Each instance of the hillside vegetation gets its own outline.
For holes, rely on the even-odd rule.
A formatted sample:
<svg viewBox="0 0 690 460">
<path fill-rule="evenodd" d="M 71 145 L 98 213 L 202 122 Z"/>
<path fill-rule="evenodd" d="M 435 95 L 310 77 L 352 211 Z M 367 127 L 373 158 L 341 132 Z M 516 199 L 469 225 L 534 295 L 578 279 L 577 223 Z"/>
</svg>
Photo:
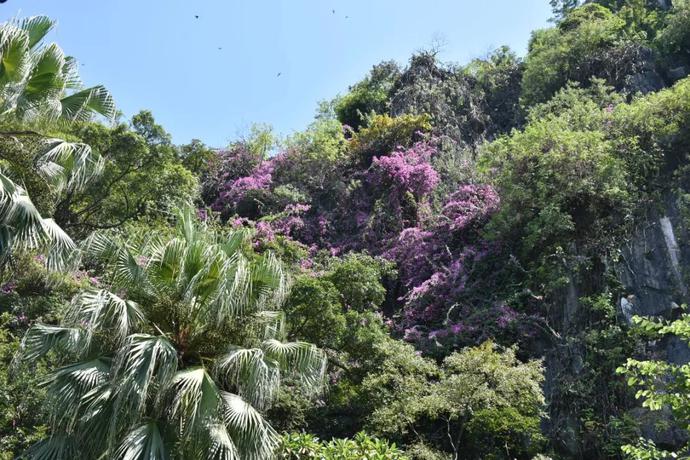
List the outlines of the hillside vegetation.
<svg viewBox="0 0 690 460">
<path fill-rule="evenodd" d="M 40 459 L 456 459 L 654 459 L 690 457 L 690 296 L 690 0 L 553 0 L 554 26 L 533 32 L 526 57 L 503 47 L 463 65 L 442 62 L 434 50 L 418 52 L 405 64 L 382 61 L 343 95 L 321 104 L 311 126 L 282 140 L 267 126 L 258 124 L 222 150 L 195 141 L 178 146 L 147 110 L 124 122 L 107 88 L 81 84 L 76 61 L 44 38 L 54 23 L 42 16 L 0 24 L 0 458 Z"/>
</svg>

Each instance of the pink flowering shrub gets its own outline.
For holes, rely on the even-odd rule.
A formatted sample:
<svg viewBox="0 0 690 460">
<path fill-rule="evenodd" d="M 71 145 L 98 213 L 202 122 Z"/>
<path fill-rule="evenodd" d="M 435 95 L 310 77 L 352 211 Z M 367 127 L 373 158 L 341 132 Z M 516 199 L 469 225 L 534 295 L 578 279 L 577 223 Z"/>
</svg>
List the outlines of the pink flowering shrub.
<svg viewBox="0 0 690 460">
<path fill-rule="evenodd" d="M 370 180 L 374 185 L 379 187 L 390 188 L 400 194 L 411 193 L 418 199 L 430 193 L 438 184 L 440 178 L 429 162 L 436 152 L 435 148 L 426 142 L 418 142 L 408 149 L 397 150 L 387 156 L 374 157 L 371 170 Z"/>
<path fill-rule="evenodd" d="M 398 236 L 391 247 L 384 254 L 385 257 L 396 262 L 398 266 L 399 275 L 404 284 L 408 288 L 422 284 L 426 280 L 433 274 L 434 259 L 438 257 L 438 249 L 433 232 L 421 229 L 417 227 L 411 227 L 403 230 Z"/>
<path fill-rule="evenodd" d="M 477 231 L 498 209 L 499 202 L 497 194 L 492 187 L 485 185 L 463 185 L 450 196 L 442 208 L 442 213 L 436 224 L 426 229 L 415 227 L 404 229 L 392 243 L 384 254 L 388 258 L 397 262 L 404 284 L 409 287 L 419 287 L 435 273 L 446 270 L 456 262 L 461 252 L 478 254 L 477 249 L 463 247 L 480 239 Z M 486 246 L 478 252 L 486 251 Z"/>
<path fill-rule="evenodd" d="M 293 238 L 299 239 L 300 233 L 305 229 L 306 225 L 303 215 L 309 211 L 312 206 L 298 203 L 296 204 L 289 204 L 282 213 L 278 214 L 276 218 L 271 221 L 271 225 L 275 232 Z"/>
<path fill-rule="evenodd" d="M 314 268 L 314 256 L 321 251 L 334 257 L 353 251 L 363 251 L 395 262 L 398 270 L 398 284 L 393 287 L 391 329 L 424 350 L 439 343 L 451 347 L 483 337 L 482 321 L 492 325 L 488 334 L 510 332 L 520 315 L 507 307 L 498 307 L 486 300 L 482 291 L 487 285 L 486 273 L 479 269 L 496 250 L 497 245 L 481 238 L 481 229 L 500 207 L 499 197 L 491 186 L 480 184 L 464 184 L 448 195 L 440 206 L 434 206 L 430 198 L 440 181 L 440 176 L 431 164 L 437 153 L 436 141 L 409 142 L 392 150 L 369 150 L 372 154 L 370 163 L 347 162 L 342 153 L 342 134 L 325 136 L 331 131 L 320 132 L 291 145 L 280 155 L 256 164 L 241 177 L 229 178 L 222 186 L 212 209 L 225 215 L 233 226 L 254 227 L 254 247 L 272 247 L 284 241 L 310 246 L 309 255 L 296 259 L 295 266 L 306 273 Z"/>
<path fill-rule="evenodd" d="M 347 215 L 359 241 L 359 247 L 353 245 L 355 249 L 365 249 L 378 254 L 385 250 L 391 240 L 397 239 L 399 233 L 408 227 L 418 226 L 423 216 L 427 215 L 429 195 L 439 183 L 439 177 L 429 161 L 437 151 L 431 143 L 419 142 L 406 149 L 399 148 L 388 155 L 374 157 L 371 166 L 361 176 L 360 186 L 349 195 L 349 209 L 355 209 Z"/>
<path fill-rule="evenodd" d="M 476 263 L 482 261 L 488 252 L 486 242 L 480 246 L 467 246 L 446 265 L 440 267 L 427 279 L 411 288 L 405 298 L 404 313 L 404 324 L 415 324 L 420 323 L 431 324 L 440 322 L 448 318 L 450 308 L 474 293 L 466 291 L 471 282 L 472 269 Z"/>
<path fill-rule="evenodd" d="M 205 204 L 210 205 L 217 201 L 219 195 L 228 184 L 242 177 L 251 175 L 261 161 L 261 158 L 255 153 L 244 142 L 238 142 L 226 150 L 218 150 L 214 152 L 215 157 L 208 162 L 209 170 L 201 177 L 201 195 Z"/>
<path fill-rule="evenodd" d="M 403 303 L 401 315 L 397 321 L 396 328 L 408 341 L 413 342 L 424 349 L 432 343 L 435 348 L 438 343 L 457 345 L 477 338 L 482 325 L 480 320 L 475 324 L 465 320 L 470 317 L 483 318 L 494 307 L 488 306 L 484 292 L 489 281 L 482 268 L 487 262 L 488 257 L 496 252 L 497 245 L 484 240 L 479 232 L 499 207 L 499 199 L 494 189 L 486 185 L 467 184 L 459 187 L 443 204 L 440 213 L 426 226 L 417 226 L 404 229 L 389 244 L 383 253 L 384 257 L 396 262 L 403 290 L 399 300 Z M 495 313 L 495 319 L 490 320 L 498 332 L 509 326 L 514 318 L 508 310 L 501 314 Z"/>
<path fill-rule="evenodd" d="M 470 226 L 480 226 L 484 224 L 492 214 L 498 210 L 500 201 L 497 193 L 491 186 L 485 185 L 467 184 L 459 187 L 458 190 L 451 195 L 444 205 L 441 212 L 443 218 L 447 219 L 446 224 L 451 232 L 457 232 L 466 230 Z"/>
<path fill-rule="evenodd" d="M 262 162 L 250 175 L 238 178 L 227 182 L 222 186 L 220 194 L 211 207 L 216 211 L 222 212 L 229 207 L 233 208 L 237 207 L 240 201 L 245 198 L 248 191 L 253 190 L 266 190 L 272 185 L 272 175 L 274 168 L 274 161 L 271 159 Z"/>
</svg>

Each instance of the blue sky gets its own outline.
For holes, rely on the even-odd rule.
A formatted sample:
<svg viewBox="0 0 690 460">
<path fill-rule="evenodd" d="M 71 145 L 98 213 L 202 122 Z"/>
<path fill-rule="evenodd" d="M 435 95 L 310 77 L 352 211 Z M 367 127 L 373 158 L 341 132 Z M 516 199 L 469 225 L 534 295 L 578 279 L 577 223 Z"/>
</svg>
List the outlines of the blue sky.
<svg viewBox="0 0 690 460">
<path fill-rule="evenodd" d="M 213 146 L 222 146 L 248 129 L 252 122 L 268 123 L 284 135 L 304 128 L 312 121 L 318 102 L 344 92 L 376 63 L 389 58 L 405 63 L 414 51 L 428 47 L 439 37 L 445 43 L 440 56 L 443 60 L 464 63 L 505 43 L 523 56 L 531 30 L 546 26 L 550 11 L 547 0 L 300 0 L 9 0 L 0 6 L 0 21 L 19 15 L 24 16 L 44 14 L 58 20 L 58 25 L 51 38 L 82 63 L 81 74 L 86 84 L 105 84 L 113 94 L 119 109 L 128 117 L 142 109 L 149 109 L 179 144 L 196 137 Z"/>
</svg>

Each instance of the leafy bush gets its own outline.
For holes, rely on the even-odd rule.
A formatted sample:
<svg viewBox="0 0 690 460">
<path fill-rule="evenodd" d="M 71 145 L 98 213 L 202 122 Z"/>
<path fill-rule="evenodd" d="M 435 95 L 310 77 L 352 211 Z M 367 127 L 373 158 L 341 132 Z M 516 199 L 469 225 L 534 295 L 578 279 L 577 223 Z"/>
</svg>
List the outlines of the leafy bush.
<svg viewBox="0 0 690 460">
<path fill-rule="evenodd" d="M 388 114 L 390 93 L 396 81 L 400 75 L 400 69 L 394 61 L 387 61 L 374 66 L 366 78 L 351 87 L 349 93 L 336 101 L 335 112 L 339 121 L 343 124 L 356 130 L 366 125 L 368 116 L 372 114 Z"/>
<path fill-rule="evenodd" d="M 285 306 L 286 319 L 289 326 L 290 337 L 300 337 L 322 347 L 335 349 L 340 347 L 339 339 L 344 334 L 345 320 L 341 296 L 335 285 L 330 280 L 306 275 L 302 275 L 297 277 L 293 284 Z"/>
<path fill-rule="evenodd" d="M 403 115 L 396 117 L 385 115 L 375 115 L 364 128 L 354 135 L 349 146 L 355 161 L 365 167 L 369 166 L 374 156 L 385 155 L 401 147 L 409 147 L 421 139 L 421 135 L 431 129 L 430 119 L 428 115 L 421 114 L 417 115 Z"/>
<path fill-rule="evenodd" d="M 94 123 L 83 124 L 74 129 L 74 134 L 85 142 L 91 144 L 93 149 L 101 154 L 105 161 L 103 173 L 80 193 L 68 194 L 59 201 L 55 213 L 56 221 L 81 237 L 96 229 L 117 227 L 139 218 L 159 219 L 170 215 L 176 207 L 195 200 L 198 192 L 198 182 L 192 173 L 183 165 L 176 148 L 171 141 L 168 133 L 156 123 L 151 112 L 143 111 L 133 117 L 131 128 L 123 123 L 110 127 Z"/>
<path fill-rule="evenodd" d="M 536 31 L 531 38 L 522 81 L 522 104 L 527 107 L 548 100 L 569 81 L 576 81 L 587 85 L 592 77 L 599 77 L 618 90 L 629 89 L 636 91 L 630 77 L 641 72 L 654 69 L 651 51 L 640 43 L 626 37 L 626 22 L 606 8 L 594 3 L 589 3 L 572 11 L 554 28 Z M 660 89 L 656 86 L 651 89 Z"/>
<path fill-rule="evenodd" d="M 690 434 L 690 363 L 677 364 L 661 360 L 641 360 L 629 358 L 625 364 L 617 369 L 617 372 L 626 376 L 628 385 L 637 389 L 636 398 L 643 400 L 641 405 L 652 411 L 658 411 L 666 408 L 670 409 L 677 422 Z M 634 316 L 633 322 L 637 331 L 649 340 L 658 340 L 665 337 L 674 336 L 686 343 L 690 343 L 690 314 L 683 312 L 677 320 L 650 319 Z M 675 458 L 679 455 L 684 456 L 690 453 L 690 442 L 681 448 L 677 453 L 666 452 L 656 448 L 653 442 L 641 438 L 637 446 L 628 445 L 623 448 L 624 452 L 631 458 L 657 459 L 666 458 Z"/>
<path fill-rule="evenodd" d="M 481 163 L 484 172 L 492 175 L 502 200 L 502 206 L 492 223 L 492 228 L 501 240 L 508 242 L 525 266 L 536 270 L 537 277 L 543 284 L 547 280 L 555 281 L 563 267 L 556 264 L 556 255 L 563 252 L 565 242 L 573 241 L 580 246 L 581 252 L 606 240 L 605 235 L 610 236 L 621 230 L 636 196 L 635 189 L 629 186 L 629 174 L 624 161 L 617 156 L 617 143 L 608 139 L 604 131 L 606 112 L 592 107 L 586 123 L 601 124 L 599 129 L 587 129 L 581 122 L 572 123 L 568 116 L 550 116 L 530 122 L 524 130 L 498 140 L 487 146 L 482 154 Z"/>
<path fill-rule="evenodd" d="M 656 39 L 656 46 L 672 57 L 680 58 L 684 64 L 690 64 L 690 1 L 686 0 L 674 0 L 672 11 L 666 16 L 665 25 L 660 31 Z"/>
<path fill-rule="evenodd" d="M 407 456 L 393 444 L 387 442 L 360 432 L 351 439 L 335 439 L 325 442 L 309 434 L 287 434 L 283 436 L 278 452 L 277 458 L 288 460 L 315 459 L 324 460 L 359 460 L 363 459 L 378 460 L 407 460 Z"/>
<path fill-rule="evenodd" d="M 11 262 L 11 269 L 4 269 L 0 275 L 0 459 L 7 460 L 16 458 L 32 445 L 47 436 L 46 420 L 48 416 L 45 401 L 46 390 L 41 384 L 47 377 L 49 366 L 55 363 L 53 358 L 32 365 L 19 362 L 16 358 L 20 350 L 20 341 L 27 329 L 36 321 L 53 322 L 61 315 L 72 296 L 81 289 L 91 286 L 99 280 L 82 271 L 67 273 L 48 271 L 44 265 L 43 256 L 22 252 L 14 256 Z"/>
<path fill-rule="evenodd" d="M 344 306 L 349 309 L 361 311 L 378 309 L 384 301 L 386 290 L 381 284 L 383 279 L 394 274 L 394 269 L 387 261 L 373 258 L 364 254 L 351 253 L 341 259 L 334 260 L 330 267 L 330 273 L 327 277 L 339 292 Z"/>
<path fill-rule="evenodd" d="M 386 357 L 379 369 L 365 378 L 363 386 L 375 408 L 369 420 L 369 430 L 387 436 L 417 437 L 441 446 L 457 458 L 502 458 L 506 454 L 521 458 L 540 452 L 543 440 L 540 430 L 540 420 L 543 415 L 544 399 L 541 387 L 543 367 L 538 360 L 523 364 L 516 358 L 514 349 L 497 350 L 493 343 L 487 342 L 478 347 L 468 348 L 448 356 L 439 368 L 432 362 L 415 354 L 411 347 L 399 345 L 386 352 Z"/>
</svg>

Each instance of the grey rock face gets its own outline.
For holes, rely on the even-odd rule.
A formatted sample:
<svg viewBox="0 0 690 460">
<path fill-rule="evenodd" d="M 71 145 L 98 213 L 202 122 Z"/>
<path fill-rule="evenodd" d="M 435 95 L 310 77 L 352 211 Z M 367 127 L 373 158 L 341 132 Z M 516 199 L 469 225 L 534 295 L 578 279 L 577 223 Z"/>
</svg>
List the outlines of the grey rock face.
<svg viewBox="0 0 690 460">
<path fill-rule="evenodd" d="M 668 77 L 674 82 L 683 78 L 690 74 L 690 69 L 686 66 L 681 66 L 668 70 Z"/>
<path fill-rule="evenodd" d="M 626 91 L 632 94 L 639 93 L 645 94 L 663 89 L 665 85 L 661 76 L 654 70 L 648 70 L 631 75 L 627 78 L 625 87 Z"/>
<path fill-rule="evenodd" d="M 684 227 L 681 216 L 675 204 L 667 205 L 663 215 L 650 219 L 645 225 L 641 226 L 622 251 L 621 258 L 616 268 L 621 282 L 630 297 L 626 298 L 627 302 L 621 301 L 622 314 L 627 318 L 633 315 L 661 315 L 670 317 L 671 311 L 680 304 L 689 302 L 685 274 L 690 266 L 690 255 L 688 246 L 687 231 Z"/>
</svg>

